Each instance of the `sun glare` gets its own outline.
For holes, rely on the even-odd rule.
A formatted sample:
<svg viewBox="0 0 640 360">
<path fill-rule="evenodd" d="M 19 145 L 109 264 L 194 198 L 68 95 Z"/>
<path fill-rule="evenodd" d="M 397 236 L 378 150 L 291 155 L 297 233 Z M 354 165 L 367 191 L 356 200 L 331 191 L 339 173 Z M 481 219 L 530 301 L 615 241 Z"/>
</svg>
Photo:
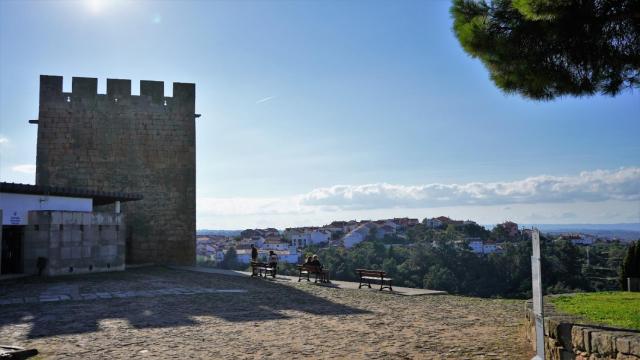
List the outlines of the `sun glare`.
<svg viewBox="0 0 640 360">
<path fill-rule="evenodd" d="M 86 4 L 88 8 L 91 13 L 96 14 L 100 13 L 103 9 L 107 1 L 105 0 L 86 0 Z"/>
</svg>

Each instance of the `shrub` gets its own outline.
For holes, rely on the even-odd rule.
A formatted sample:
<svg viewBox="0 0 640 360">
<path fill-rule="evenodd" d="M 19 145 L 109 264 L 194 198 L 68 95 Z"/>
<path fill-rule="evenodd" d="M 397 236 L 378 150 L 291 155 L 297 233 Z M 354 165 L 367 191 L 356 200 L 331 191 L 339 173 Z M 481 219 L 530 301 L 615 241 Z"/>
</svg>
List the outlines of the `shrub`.
<svg viewBox="0 0 640 360">
<path fill-rule="evenodd" d="M 448 268 L 437 265 L 432 265 L 429 269 L 423 280 L 423 284 L 425 288 L 439 290 L 444 290 L 450 292 L 454 292 L 457 287 L 457 281 L 455 275 Z"/>
</svg>

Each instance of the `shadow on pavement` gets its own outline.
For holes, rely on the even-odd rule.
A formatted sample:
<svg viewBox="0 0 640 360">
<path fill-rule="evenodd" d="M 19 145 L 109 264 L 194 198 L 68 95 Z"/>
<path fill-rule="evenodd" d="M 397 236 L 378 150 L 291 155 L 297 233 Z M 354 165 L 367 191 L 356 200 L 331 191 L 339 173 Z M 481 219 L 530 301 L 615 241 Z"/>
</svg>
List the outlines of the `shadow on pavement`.
<svg viewBox="0 0 640 360">
<path fill-rule="evenodd" d="M 323 316 L 352 315 L 371 313 L 369 311 L 343 305 L 278 282 L 213 274 L 200 274 L 168 270 L 172 277 L 166 282 L 178 286 L 185 283 L 176 281 L 194 282 L 207 280 L 209 286 L 223 288 L 216 285 L 218 279 L 227 288 L 231 285 L 237 289 L 245 289 L 246 293 L 219 293 L 188 295 L 166 295 L 162 296 L 46 303 L 5 306 L 0 311 L 0 328 L 10 326 L 30 326 L 27 338 L 36 338 L 72 334 L 98 332 L 102 321 L 117 319 L 124 319 L 134 328 L 167 328 L 198 325 L 197 317 L 206 316 L 216 317 L 229 322 L 258 322 L 290 318 L 282 311 L 295 311 Z"/>
</svg>

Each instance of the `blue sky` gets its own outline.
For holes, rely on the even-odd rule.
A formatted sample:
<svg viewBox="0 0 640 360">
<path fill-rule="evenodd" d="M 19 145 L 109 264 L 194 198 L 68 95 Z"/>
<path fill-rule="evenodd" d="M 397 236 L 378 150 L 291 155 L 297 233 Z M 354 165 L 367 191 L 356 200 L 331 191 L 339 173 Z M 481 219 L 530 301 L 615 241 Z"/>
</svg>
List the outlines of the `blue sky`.
<svg viewBox="0 0 640 360">
<path fill-rule="evenodd" d="M 134 95 L 138 93 L 138 80 L 163 80 L 167 95 L 171 95 L 171 81 L 196 83 L 197 93 L 197 169 L 198 228 L 239 228 L 265 226 L 321 225 L 332 220 L 412 216 L 419 217 L 445 215 L 491 223 L 509 219 L 526 223 L 595 223 L 640 222 L 640 95 L 637 89 L 615 97 L 565 98 L 550 102 L 535 102 L 497 91 L 480 62 L 465 55 L 452 33 L 447 1 L 217 1 L 136 2 L 132 1 L 0 1 L 0 175 L 3 181 L 34 183 L 36 127 L 26 121 L 37 118 L 39 74 L 63 75 L 65 92 L 71 89 L 71 76 L 98 77 L 100 94 L 105 92 L 106 78 L 132 78 Z"/>
</svg>

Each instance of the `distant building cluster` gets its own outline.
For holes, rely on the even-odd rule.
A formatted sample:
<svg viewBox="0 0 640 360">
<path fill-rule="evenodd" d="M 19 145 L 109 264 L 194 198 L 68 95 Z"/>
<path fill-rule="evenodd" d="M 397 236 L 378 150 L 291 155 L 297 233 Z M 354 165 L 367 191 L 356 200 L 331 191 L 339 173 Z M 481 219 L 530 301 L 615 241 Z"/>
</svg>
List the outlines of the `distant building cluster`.
<svg viewBox="0 0 640 360">
<path fill-rule="evenodd" d="M 407 217 L 377 220 L 366 220 L 334 221 L 327 225 L 286 228 L 282 231 L 274 228 L 244 230 L 231 235 L 210 235 L 202 234 L 197 237 L 197 254 L 200 260 L 221 262 L 229 249 L 234 248 L 239 262 L 248 264 L 251 259 L 251 245 L 257 247 L 260 259 L 266 259 L 270 251 L 274 251 L 282 263 L 299 263 L 303 254 L 303 249 L 309 246 L 334 247 L 349 249 L 368 239 L 377 239 L 398 240 L 400 246 L 415 246 L 402 241 L 408 239 L 407 231 L 420 224 L 427 229 L 442 231 L 448 230 L 451 226 L 457 231 L 468 235 L 457 240 L 456 245 L 466 247 L 475 254 L 484 255 L 503 252 L 503 243 L 531 239 L 532 229 L 520 229 L 518 224 L 512 221 L 508 221 L 495 225 L 490 235 L 484 227 L 471 220 L 456 220 L 443 215 L 421 220 Z M 558 234 L 557 240 L 570 240 L 573 244 L 588 246 L 602 240 L 592 235 L 581 233 Z M 390 246 L 391 242 L 385 242 L 386 246 Z"/>
<path fill-rule="evenodd" d="M 463 220 L 453 220 L 448 217 L 444 216 L 438 216 L 440 217 L 428 218 L 424 218 L 423 223 L 427 228 L 436 229 L 443 229 L 450 225 L 463 225 L 472 224 L 477 225 L 477 223 L 473 221 L 469 220 L 461 221 Z"/>
<path fill-rule="evenodd" d="M 281 236 L 280 232 L 277 229 L 269 228 L 267 229 L 248 229 L 241 232 L 239 236 L 207 235 L 200 235 L 196 237 L 197 244 L 196 251 L 199 258 L 206 261 L 221 262 L 229 249 L 234 248 L 237 254 L 237 258 L 240 263 L 248 264 L 251 260 L 251 245 L 255 246 L 258 250 L 258 258 L 265 261 L 270 251 L 274 251 L 278 256 L 280 262 L 291 263 L 297 263 L 299 258 L 298 249 L 289 245 L 289 242 Z"/>
<path fill-rule="evenodd" d="M 421 223 L 418 219 L 406 218 L 396 218 L 383 220 L 338 221 L 319 227 L 305 227 L 287 228 L 281 232 L 275 228 L 259 229 L 248 229 L 240 232 L 238 236 L 218 235 L 197 235 L 197 255 L 200 260 L 217 262 L 221 262 L 229 248 L 234 248 L 237 253 L 238 261 L 242 263 L 249 263 L 251 259 L 251 244 L 258 248 L 259 258 L 266 258 L 270 251 L 274 251 L 278 255 L 280 262 L 293 263 L 298 263 L 302 254 L 302 249 L 308 246 L 317 245 L 350 248 L 365 240 L 369 235 L 381 239 L 388 235 L 404 237 L 408 229 Z"/>
<path fill-rule="evenodd" d="M 589 234 L 575 233 L 570 233 L 566 234 L 561 234 L 557 239 L 563 240 L 567 240 L 571 241 L 575 245 L 585 245 L 587 246 L 595 244 L 598 239 L 594 236 Z"/>
</svg>

